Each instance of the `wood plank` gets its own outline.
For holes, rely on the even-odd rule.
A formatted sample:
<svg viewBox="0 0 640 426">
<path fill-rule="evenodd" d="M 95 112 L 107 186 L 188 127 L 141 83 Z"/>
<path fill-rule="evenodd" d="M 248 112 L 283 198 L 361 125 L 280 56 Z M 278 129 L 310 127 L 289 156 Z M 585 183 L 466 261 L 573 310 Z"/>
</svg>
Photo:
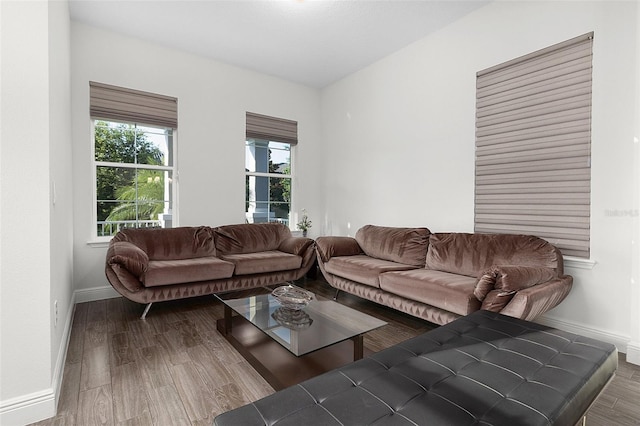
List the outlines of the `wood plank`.
<svg viewBox="0 0 640 426">
<path fill-rule="evenodd" d="M 170 385 L 156 388 L 149 390 L 149 401 L 151 416 L 154 425 L 190 425 L 191 422 L 186 412 L 181 399 L 174 385 Z"/>
<path fill-rule="evenodd" d="M 244 405 L 250 402 L 244 393 L 236 383 L 231 382 L 219 387 L 219 388 L 214 389 L 214 394 L 217 404 L 221 411 L 216 415 Z"/>
<path fill-rule="evenodd" d="M 117 426 L 154 426 L 154 423 L 149 413 L 145 413 L 139 417 L 138 417 L 120 422 L 117 423 Z"/>
<path fill-rule="evenodd" d="M 104 345 L 85 348 L 82 360 L 82 368 L 80 382 L 80 390 L 83 391 L 111 384 L 111 374 L 109 360 L 109 351 L 108 347 L 105 343 Z"/>
<path fill-rule="evenodd" d="M 248 361 L 242 360 L 242 361 L 232 364 L 226 366 L 234 377 L 235 378 L 234 382 L 243 395 L 245 400 L 254 401 L 274 393 L 274 389 L 269 384 L 263 377 L 259 375 L 255 369 L 249 365 Z"/>
<path fill-rule="evenodd" d="M 128 331 L 128 322 L 126 318 L 126 314 L 124 306 L 123 298 L 113 298 L 107 300 L 106 309 L 108 313 L 107 319 L 108 331 L 113 334 L 118 333 L 122 333 Z"/>
<path fill-rule="evenodd" d="M 92 303 L 90 309 L 88 309 L 86 317 L 86 323 L 89 324 L 95 322 L 101 322 L 106 321 L 107 316 L 107 312 L 106 307 L 109 299 L 104 300 L 99 300 Z"/>
<path fill-rule="evenodd" d="M 88 308 L 88 304 L 84 303 L 75 306 L 71 328 L 68 347 L 67 348 L 67 354 L 66 363 L 79 363 L 82 359 L 82 353 L 84 349 L 84 335 L 86 324 L 86 317 Z"/>
<path fill-rule="evenodd" d="M 198 345 L 187 350 L 187 351 L 192 362 L 208 389 L 212 391 L 226 384 L 232 383 L 234 379 L 233 375 L 229 371 L 225 366 L 224 362 L 220 362 L 210 350 L 204 345 Z"/>
<path fill-rule="evenodd" d="M 79 410 L 77 414 L 76 421 L 77 425 L 113 425 L 114 423 L 111 388 L 109 384 L 80 392 L 79 399 Z"/>
<path fill-rule="evenodd" d="M 210 418 L 209 417 L 211 413 L 220 411 L 211 392 L 208 389 L 198 372 L 193 363 L 190 361 L 186 363 L 172 366 L 169 369 L 173 378 L 178 394 L 179 394 L 189 418 L 192 421 Z"/>
<path fill-rule="evenodd" d="M 110 361 L 112 366 L 117 366 L 131 363 L 136 361 L 136 353 L 131 346 L 128 332 L 119 332 L 110 336 L 110 354 L 111 358 Z"/>
<path fill-rule="evenodd" d="M 199 334 L 194 324 L 191 320 L 187 319 L 172 323 L 173 330 L 174 329 L 176 334 L 172 333 L 170 334 L 177 339 L 178 345 L 185 348 L 190 348 L 202 344 L 203 340 Z"/>
<path fill-rule="evenodd" d="M 168 369 L 167 365 L 164 360 L 162 350 L 156 346 L 150 346 L 152 347 L 142 348 L 137 350 L 138 357 L 137 364 L 140 368 L 140 374 L 147 390 L 163 387 L 173 384 L 173 380 Z"/>
<path fill-rule="evenodd" d="M 130 342 L 134 347 L 139 349 L 154 346 L 156 343 L 156 334 L 155 327 L 149 322 L 145 320 L 139 320 L 139 315 L 134 319 L 128 320 L 128 327 L 131 337 Z"/>
<path fill-rule="evenodd" d="M 120 422 L 142 416 L 149 411 L 148 398 L 140 372 L 139 366 L 135 362 L 116 366 L 113 366 L 112 381 L 114 416 L 116 421 Z"/>
<path fill-rule="evenodd" d="M 156 340 L 157 346 L 163 353 L 163 357 L 168 365 L 176 365 L 185 363 L 190 361 L 190 360 L 185 347 L 180 346 L 180 344 L 176 339 L 172 337 L 171 332 L 168 332 L 156 335 Z"/>
<path fill-rule="evenodd" d="M 83 344 L 84 348 L 89 348 L 102 346 L 107 344 L 108 332 L 108 328 L 106 320 L 101 321 L 94 321 L 86 324 L 84 334 L 84 339 Z"/>
<path fill-rule="evenodd" d="M 81 363 L 68 363 L 64 365 L 63 382 L 64 386 L 61 386 L 60 395 L 58 401 L 57 416 L 68 415 L 74 417 L 76 412 L 78 411 L 78 404 L 80 389 L 81 367 Z"/>
</svg>

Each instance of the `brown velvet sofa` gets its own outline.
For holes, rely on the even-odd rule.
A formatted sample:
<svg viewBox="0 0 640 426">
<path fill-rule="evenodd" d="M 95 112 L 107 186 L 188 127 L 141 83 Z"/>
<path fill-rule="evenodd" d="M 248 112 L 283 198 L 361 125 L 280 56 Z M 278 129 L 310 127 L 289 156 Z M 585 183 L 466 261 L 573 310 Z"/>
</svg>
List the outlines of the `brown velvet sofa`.
<svg viewBox="0 0 640 426">
<path fill-rule="evenodd" d="M 426 228 L 397 228 L 368 225 L 359 229 L 354 237 L 325 236 L 316 239 L 316 249 L 319 268 L 330 285 L 337 289 L 336 297 L 341 290 L 441 325 L 478 310 L 483 309 L 527 320 L 532 320 L 560 303 L 568 294 L 572 286 L 572 277 L 564 274 L 562 255 L 556 247 L 541 238 L 525 235 L 498 234 L 432 233 Z"/>
<path fill-rule="evenodd" d="M 152 302 L 171 300 L 280 283 L 302 278 L 313 264 L 315 258 L 314 240 L 302 237 L 294 237 L 285 225 L 274 223 L 228 225 L 216 227 L 191 227 L 140 229 L 126 229 L 119 232 L 112 238 L 106 256 L 105 272 L 108 280 L 117 292 L 130 300 L 148 305 L 142 316 L 144 319 Z"/>
</svg>

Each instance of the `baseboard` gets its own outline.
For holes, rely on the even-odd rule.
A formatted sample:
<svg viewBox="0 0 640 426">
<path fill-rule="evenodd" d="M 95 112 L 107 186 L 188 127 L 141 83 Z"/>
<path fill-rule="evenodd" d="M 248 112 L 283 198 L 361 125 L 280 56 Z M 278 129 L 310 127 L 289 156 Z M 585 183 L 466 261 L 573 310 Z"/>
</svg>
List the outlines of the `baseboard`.
<svg viewBox="0 0 640 426">
<path fill-rule="evenodd" d="M 0 409 L 0 424 L 5 425 L 24 425 L 39 421 L 53 416 L 56 412 L 56 396 L 52 387 L 41 391 L 30 394 L 17 397 L 6 401 L 2 401 Z"/>
<path fill-rule="evenodd" d="M 57 357 L 56 363 L 52 377 L 51 387 L 35 393 L 24 395 L 0 402 L 0 424 L 5 425 L 20 425 L 29 424 L 55 416 L 57 409 L 57 404 L 61 389 L 64 373 L 64 368 L 71 330 L 75 305 L 75 295 L 73 295 L 69 305 L 69 309 L 67 313 L 61 342 Z"/>
<path fill-rule="evenodd" d="M 79 289 L 74 292 L 75 303 L 81 303 L 94 301 L 113 298 L 120 297 L 120 294 L 115 291 L 112 286 L 102 286 L 100 287 L 96 287 L 85 289 Z"/>
<path fill-rule="evenodd" d="M 571 322 L 556 319 L 545 316 L 542 316 L 535 320 L 535 322 L 572 333 L 580 335 L 602 341 L 615 345 L 619 352 L 623 353 L 627 353 L 630 341 L 630 337 L 594 328 Z"/>
<path fill-rule="evenodd" d="M 52 384 L 52 388 L 56 397 L 56 409 L 61 390 L 64 374 L 64 367 L 66 362 L 67 350 L 69 345 L 71 333 L 71 329 L 75 312 L 76 297 L 74 292 L 71 299 L 65 322 L 64 329 L 53 376 Z"/>
<path fill-rule="evenodd" d="M 637 365 L 640 365 L 640 342 L 636 342 L 632 341 L 627 346 L 626 358 L 627 362 Z"/>
</svg>

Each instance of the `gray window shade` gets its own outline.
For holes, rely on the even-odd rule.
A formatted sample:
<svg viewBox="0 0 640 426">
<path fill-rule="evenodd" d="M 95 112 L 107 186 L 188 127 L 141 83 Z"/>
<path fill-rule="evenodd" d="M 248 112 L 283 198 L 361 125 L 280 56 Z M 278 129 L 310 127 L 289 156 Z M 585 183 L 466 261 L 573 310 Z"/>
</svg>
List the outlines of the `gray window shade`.
<svg viewBox="0 0 640 426">
<path fill-rule="evenodd" d="M 290 120 L 267 116 L 249 112 L 246 112 L 246 137 L 249 138 L 261 139 L 270 141 L 288 143 L 292 145 L 297 145 L 298 141 L 297 132 L 297 122 Z"/>
<path fill-rule="evenodd" d="M 590 254 L 590 172 L 592 54 L 593 32 L 477 73 L 476 113 L 475 232 L 514 233 L 532 234 L 544 238 L 560 248 L 564 255 L 588 258 Z"/>
<path fill-rule="evenodd" d="M 90 113 L 92 118 L 127 122 L 151 125 L 170 128 L 177 128 L 177 98 L 161 95 L 94 82 L 90 82 Z"/>
</svg>

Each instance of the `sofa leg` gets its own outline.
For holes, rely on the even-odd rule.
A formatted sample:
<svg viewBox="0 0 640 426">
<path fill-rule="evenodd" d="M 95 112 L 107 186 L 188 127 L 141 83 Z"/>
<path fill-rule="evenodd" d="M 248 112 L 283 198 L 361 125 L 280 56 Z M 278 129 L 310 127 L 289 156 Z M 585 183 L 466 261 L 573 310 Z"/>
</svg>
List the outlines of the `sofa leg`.
<svg viewBox="0 0 640 426">
<path fill-rule="evenodd" d="M 142 312 L 141 319 L 143 320 L 145 319 L 147 314 L 151 307 L 152 303 L 148 303 L 145 308 L 143 314 Z"/>
<path fill-rule="evenodd" d="M 340 291 L 341 290 L 337 289 L 335 294 L 333 298 L 334 301 L 336 301 L 339 293 Z"/>
</svg>

